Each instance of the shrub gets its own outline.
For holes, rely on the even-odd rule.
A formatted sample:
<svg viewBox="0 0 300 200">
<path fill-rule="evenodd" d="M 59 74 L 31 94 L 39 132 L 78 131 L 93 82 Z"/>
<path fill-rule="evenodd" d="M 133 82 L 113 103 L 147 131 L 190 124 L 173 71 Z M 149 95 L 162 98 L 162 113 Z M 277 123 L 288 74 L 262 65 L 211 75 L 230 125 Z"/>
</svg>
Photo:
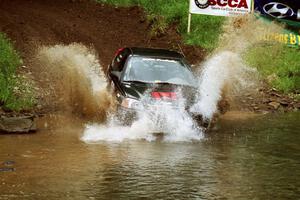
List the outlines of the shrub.
<svg viewBox="0 0 300 200">
<path fill-rule="evenodd" d="M 18 53 L 14 49 L 12 44 L 5 34 L 0 33 L 0 106 L 7 110 L 19 111 L 24 109 L 28 109 L 32 107 L 34 103 L 33 90 L 31 85 L 28 81 L 25 76 L 16 75 L 16 71 L 17 67 L 21 65 L 22 61 Z"/>
</svg>

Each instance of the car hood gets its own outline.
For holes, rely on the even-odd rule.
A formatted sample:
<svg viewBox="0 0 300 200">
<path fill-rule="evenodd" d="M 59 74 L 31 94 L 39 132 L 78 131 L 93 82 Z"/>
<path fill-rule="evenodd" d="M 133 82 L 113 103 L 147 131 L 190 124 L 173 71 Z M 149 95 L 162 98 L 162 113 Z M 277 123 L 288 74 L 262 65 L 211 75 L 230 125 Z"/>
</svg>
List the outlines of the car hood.
<svg viewBox="0 0 300 200">
<path fill-rule="evenodd" d="M 141 83 L 127 82 L 122 84 L 122 89 L 126 97 L 137 99 L 141 99 L 146 96 L 147 96 L 151 97 L 151 93 L 156 92 L 163 93 L 168 92 L 177 94 L 177 96 L 182 96 L 187 102 L 189 104 L 193 102 L 195 98 L 197 92 L 197 88 L 190 86 L 173 84 L 165 83 L 159 83 L 155 84 L 149 83 Z"/>
</svg>

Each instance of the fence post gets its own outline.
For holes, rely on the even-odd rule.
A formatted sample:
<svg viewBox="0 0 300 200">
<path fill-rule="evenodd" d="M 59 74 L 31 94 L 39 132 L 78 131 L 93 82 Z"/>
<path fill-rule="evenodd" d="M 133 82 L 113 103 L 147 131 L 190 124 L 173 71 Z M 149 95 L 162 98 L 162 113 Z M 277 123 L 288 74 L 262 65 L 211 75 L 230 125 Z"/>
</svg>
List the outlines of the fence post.
<svg viewBox="0 0 300 200">
<path fill-rule="evenodd" d="M 190 33 L 191 25 L 191 17 L 192 15 L 189 11 L 188 20 L 188 24 L 187 33 L 189 34 Z"/>
</svg>

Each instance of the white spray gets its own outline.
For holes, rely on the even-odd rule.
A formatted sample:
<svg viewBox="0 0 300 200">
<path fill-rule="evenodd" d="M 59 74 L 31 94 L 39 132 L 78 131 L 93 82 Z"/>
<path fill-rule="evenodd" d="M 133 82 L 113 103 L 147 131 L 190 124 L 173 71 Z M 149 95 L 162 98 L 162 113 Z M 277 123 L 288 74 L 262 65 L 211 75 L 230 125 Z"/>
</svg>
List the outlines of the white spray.
<svg viewBox="0 0 300 200">
<path fill-rule="evenodd" d="M 143 139 L 151 142 L 157 138 L 152 133 L 164 133 L 163 141 L 175 142 L 182 141 L 188 141 L 199 140 L 203 138 L 203 134 L 200 126 L 199 128 L 192 118 L 184 108 L 185 104 L 184 99 L 180 98 L 177 109 L 161 101 L 157 101 L 149 106 L 151 99 L 150 97 L 144 97 L 141 101 L 142 106 L 137 113 L 137 117 L 130 126 L 122 126 L 115 114 L 112 114 L 108 124 L 104 125 L 96 125 L 98 124 L 87 125 L 82 140 L 90 143 L 100 141 L 121 142 L 125 140 L 138 140 Z M 180 96 L 180 90 L 176 93 Z M 115 113 L 119 115 L 123 113 Z"/>
<path fill-rule="evenodd" d="M 206 119 L 210 120 L 217 111 L 218 108 L 217 105 L 222 96 L 223 89 L 226 84 L 233 91 L 239 91 L 248 87 L 252 86 L 255 82 L 254 80 L 247 80 L 247 76 L 251 73 L 255 74 L 256 70 L 247 67 L 242 60 L 239 54 L 228 51 L 221 51 L 221 52 L 213 56 L 206 62 L 204 64 L 202 68 L 203 70 L 199 72 L 200 74 L 198 95 L 198 99 L 196 104 L 191 107 L 190 111 L 194 113 L 200 114 Z M 249 77 L 254 77 L 253 74 Z"/>
<path fill-rule="evenodd" d="M 218 112 L 217 104 L 221 99 L 223 92 L 231 99 L 234 99 L 235 96 L 242 96 L 244 92 L 253 92 L 258 82 L 257 69 L 247 67 L 242 59 L 244 52 L 253 45 L 259 43 L 263 40 L 263 36 L 269 33 L 276 32 L 280 32 L 281 28 L 271 23 L 270 24 L 266 24 L 252 15 L 246 15 L 228 19 L 223 28 L 225 32 L 220 36 L 219 46 L 209 59 L 203 64 L 198 73 L 200 78 L 199 81 L 199 86 L 198 101 L 191 109 L 191 111 L 200 114 L 207 119 L 212 119 L 214 114 Z M 226 92 L 224 90 L 226 86 Z"/>
</svg>

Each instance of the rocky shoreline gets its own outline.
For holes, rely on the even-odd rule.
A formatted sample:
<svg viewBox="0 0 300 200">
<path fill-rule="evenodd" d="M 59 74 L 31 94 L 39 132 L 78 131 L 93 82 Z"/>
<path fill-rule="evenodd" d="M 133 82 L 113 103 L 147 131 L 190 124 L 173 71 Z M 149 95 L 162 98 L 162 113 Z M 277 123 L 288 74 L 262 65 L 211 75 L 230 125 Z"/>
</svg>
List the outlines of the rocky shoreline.
<svg viewBox="0 0 300 200">
<path fill-rule="evenodd" d="M 251 94 L 247 94 L 241 99 L 239 99 L 240 105 L 240 109 L 255 112 L 288 112 L 299 111 L 300 107 L 300 101 L 287 95 L 280 92 L 274 88 L 268 89 L 270 88 L 261 88 L 256 95 Z"/>
<path fill-rule="evenodd" d="M 0 133 L 26 133 L 33 132 L 37 131 L 36 124 L 36 116 L 34 115 L 22 115 L 20 116 L 0 116 Z"/>
<path fill-rule="evenodd" d="M 240 113 L 246 112 L 244 113 L 275 113 L 296 112 L 300 110 L 300 101 L 292 98 L 287 95 L 281 93 L 274 88 L 270 89 L 264 88 L 259 89 L 259 93 L 255 95 L 251 94 L 246 94 L 238 99 L 238 106 L 231 105 L 226 101 L 221 101 L 219 105 L 219 109 L 222 114 L 232 111 L 237 111 Z M 23 112 L 18 113 L 14 112 L 5 112 L 0 109 L 0 133 L 28 133 L 37 131 L 36 124 L 37 118 L 46 114 L 50 114 L 49 111 L 42 113 L 39 111 L 38 113 L 33 111 L 31 112 Z"/>
</svg>

